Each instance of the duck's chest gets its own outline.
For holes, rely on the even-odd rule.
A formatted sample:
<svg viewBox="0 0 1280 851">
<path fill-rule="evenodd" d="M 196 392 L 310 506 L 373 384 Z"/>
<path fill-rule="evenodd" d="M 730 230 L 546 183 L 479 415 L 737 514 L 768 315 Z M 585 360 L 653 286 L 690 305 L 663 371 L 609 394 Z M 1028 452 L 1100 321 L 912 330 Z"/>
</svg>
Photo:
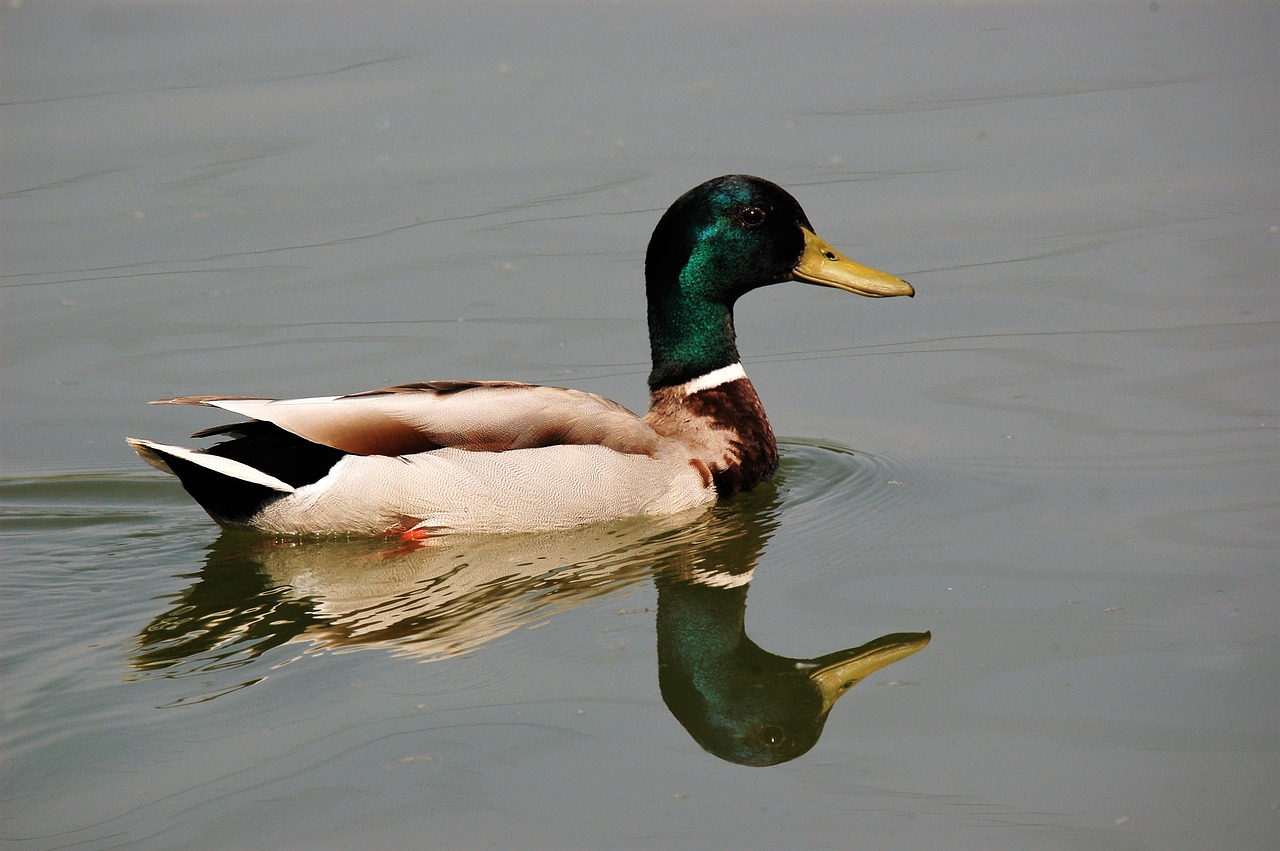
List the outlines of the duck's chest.
<svg viewBox="0 0 1280 851">
<path fill-rule="evenodd" d="M 743 377 L 710 387 L 700 388 L 693 384 L 660 389 L 651 393 L 651 408 L 644 418 L 659 433 L 678 440 L 688 446 L 692 455 L 707 465 L 720 498 L 751 489 L 776 469 L 778 458 L 776 440 L 759 398 L 749 379 Z"/>
</svg>

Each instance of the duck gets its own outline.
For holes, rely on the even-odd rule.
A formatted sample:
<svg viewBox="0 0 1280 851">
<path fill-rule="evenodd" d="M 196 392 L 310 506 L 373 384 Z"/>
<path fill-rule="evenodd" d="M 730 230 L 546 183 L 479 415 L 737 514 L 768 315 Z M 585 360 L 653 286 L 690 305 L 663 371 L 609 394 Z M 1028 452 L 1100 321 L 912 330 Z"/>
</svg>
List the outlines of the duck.
<svg viewBox="0 0 1280 851">
<path fill-rule="evenodd" d="M 737 350 L 733 311 L 737 298 L 757 288 L 789 280 L 873 298 L 915 296 L 911 283 L 854 262 L 819 237 L 797 200 L 779 185 L 758 177 L 733 173 L 704 182 L 680 196 L 659 219 L 648 244 L 644 267 L 652 367 L 648 377 L 649 409 L 642 415 L 584 390 L 496 380 L 440 380 L 404 384 L 345 395 L 287 399 L 252 396 L 193 395 L 157 400 L 151 404 L 208 406 L 245 419 L 195 432 L 193 438 L 222 438 L 203 450 L 131 437 L 126 441 L 146 463 L 177 477 L 184 489 L 222 528 L 274 535 L 383 535 L 412 540 L 457 533 L 513 533 L 567 529 L 625 517 L 665 517 L 699 509 L 752 489 L 778 467 L 777 441 Z"/>
</svg>

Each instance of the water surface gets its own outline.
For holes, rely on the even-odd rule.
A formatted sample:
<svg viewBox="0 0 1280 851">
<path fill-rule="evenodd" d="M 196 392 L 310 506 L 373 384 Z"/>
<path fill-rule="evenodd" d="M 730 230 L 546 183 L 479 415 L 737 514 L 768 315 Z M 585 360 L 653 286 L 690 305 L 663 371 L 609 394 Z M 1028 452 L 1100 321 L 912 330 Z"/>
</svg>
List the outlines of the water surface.
<svg viewBox="0 0 1280 851">
<path fill-rule="evenodd" d="M 15 848 L 785 847 L 1081 849 L 1272 848 L 1280 841 L 1278 355 L 1280 6 L 1156 3 L 419 3 L 9 3 L 0 13 L 0 274 L 0 597 L 3 601 L 3 844 Z M 277 542 L 220 534 L 172 481 L 139 463 L 123 436 L 174 440 L 218 421 L 216 411 L 145 408 L 146 400 L 188 393 L 327 394 L 432 378 L 507 378 L 582 387 L 642 409 L 647 361 L 641 269 L 644 244 L 662 209 L 694 183 L 742 170 L 789 186 L 821 234 L 855 258 L 913 281 L 918 298 L 874 302 L 794 285 L 753 293 L 738 306 L 739 347 L 784 445 L 777 481 L 703 516 L 424 552 L 362 542 Z M 747 767 L 707 751 L 663 697 L 661 649 L 673 610 L 739 629 L 770 656 L 808 659 L 898 633 L 932 631 L 931 644 L 865 680 L 833 708 L 813 748 L 777 766 Z"/>
</svg>

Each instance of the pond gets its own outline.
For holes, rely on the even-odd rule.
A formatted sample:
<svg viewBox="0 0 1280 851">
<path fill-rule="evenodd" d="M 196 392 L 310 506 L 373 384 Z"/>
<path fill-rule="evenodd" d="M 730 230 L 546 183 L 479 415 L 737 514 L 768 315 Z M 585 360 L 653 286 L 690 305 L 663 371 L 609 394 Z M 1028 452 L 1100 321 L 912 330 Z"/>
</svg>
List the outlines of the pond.
<svg viewBox="0 0 1280 851">
<path fill-rule="evenodd" d="M 1280 380 L 1279 5 L 1165 2 L 843 3 L 87 3 L 10 2 L 0 12 L 0 240 L 1 839 L 6 848 L 649 848 L 1254 849 L 1280 843 Z M 220 531 L 173 480 L 139 462 L 125 436 L 175 442 L 234 416 L 144 403 L 183 394 L 329 395 L 429 379 L 510 379 L 592 390 L 639 411 L 648 403 L 643 249 L 659 216 L 678 195 L 709 177 L 755 173 L 791 190 L 820 234 L 855 259 L 911 280 L 917 298 L 874 301 L 790 283 L 754 292 L 737 304 L 738 348 L 780 438 L 782 463 L 774 480 L 708 511 L 548 534 L 454 538 L 445 543 L 275 538 Z"/>
</svg>

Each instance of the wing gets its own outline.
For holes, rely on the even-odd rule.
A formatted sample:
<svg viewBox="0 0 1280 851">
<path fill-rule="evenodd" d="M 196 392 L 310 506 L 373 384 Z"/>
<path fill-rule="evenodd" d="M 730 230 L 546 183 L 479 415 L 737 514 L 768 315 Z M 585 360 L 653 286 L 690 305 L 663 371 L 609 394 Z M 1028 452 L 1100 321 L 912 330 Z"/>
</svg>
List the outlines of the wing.
<svg viewBox="0 0 1280 851">
<path fill-rule="evenodd" d="M 627 454 L 653 454 L 661 438 L 648 424 L 619 404 L 585 391 L 509 382 L 467 382 L 443 381 L 400 385 L 353 395 L 284 400 L 247 397 L 191 396 L 160 400 L 152 404 L 208 405 L 272 424 L 310 441 L 358 455 L 405 455 L 447 447 L 478 451 L 499 451 L 560 445 L 601 445 Z M 235 432 L 235 426 L 222 426 L 196 433 L 196 437 Z"/>
</svg>

